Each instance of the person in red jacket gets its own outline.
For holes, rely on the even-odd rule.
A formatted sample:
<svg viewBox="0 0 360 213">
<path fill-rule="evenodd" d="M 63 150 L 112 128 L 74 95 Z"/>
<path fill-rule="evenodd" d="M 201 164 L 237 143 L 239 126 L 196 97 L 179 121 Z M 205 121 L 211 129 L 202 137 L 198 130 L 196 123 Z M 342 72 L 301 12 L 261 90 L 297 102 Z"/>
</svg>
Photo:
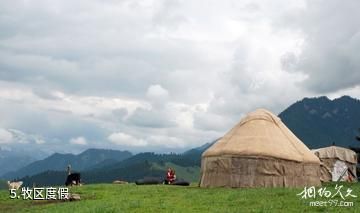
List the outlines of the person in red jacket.
<svg viewBox="0 0 360 213">
<path fill-rule="evenodd" d="M 166 179 L 168 184 L 172 184 L 176 179 L 176 175 L 174 170 L 170 168 L 168 168 L 167 173 Z"/>
</svg>

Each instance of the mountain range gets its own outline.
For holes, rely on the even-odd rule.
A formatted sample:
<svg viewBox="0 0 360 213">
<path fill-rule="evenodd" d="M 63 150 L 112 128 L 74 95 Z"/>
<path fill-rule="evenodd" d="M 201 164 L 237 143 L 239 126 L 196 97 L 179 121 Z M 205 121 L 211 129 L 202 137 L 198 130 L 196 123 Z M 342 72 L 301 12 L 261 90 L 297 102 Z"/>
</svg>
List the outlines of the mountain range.
<svg viewBox="0 0 360 213">
<path fill-rule="evenodd" d="M 72 168 L 80 171 L 88 169 L 100 167 L 117 162 L 121 161 L 132 156 L 131 152 L 125 151 L 112 150 L 98 149 L 89 149 L 77 155 L 71 154 L 62 154 L 56 153 L 42 160 L 36 161 L 29 164 L 13 172 L 9 172 L 1 176 L 6 179 L 17 179 L 25 176 L 29 176 L 49 170 L 60 171 L 66 171 L 68 165 L 71 164 Z"/>
<path fill-rule="evenodd" d="M 360 127 L 360 101 L 349 96 L 345 96 L 332 100 L 323 96 L 324 97 L 312 98 L 306 98 L 293 104 L 279 114 L 279 116 L 289 129 L 311 149 L 329 146 L 333 144 L 343 147 L 359 147 L 360 143 L 355 138 L 360 132 L 358 131 Z"/>
<path fill-rule="evenodd" d="M 81 172 L 82 180 L 87 183 L 111 182 L 117 179 L 132 181 L 147 176 L 153 176 L 162 177 L 167 167 L 172 167 L 177 171 L 177 175 L 190 181 L 197 181 L 199 177 L 201 161 L 201 154 L 217 140 L 199 147 L 191 149 L 181 154 L 168 154 L 140 153 L 133 156 L 130 152 L 124 151 L 89 149 L 78 155 L 68 154 L 54 154 L 42 160 L 34 162 L 14 172 L 10 172 L 2 176 L 7 179 L 21 178 L 27 186 L 35 183 L 39 185 L 63 185 L 66 177 L 66 166 L 71 163 L 73 169 Z M 334 142 L 337 146 L 348 147 L 360 147 L 360 143 L 355 140 L 356 136 L 360 127 L 360 101 L 348 96 L 344 96 L 337 99 L 331 100 L 326 97 L 306 98 L 291 105 L 278 115 L 288 127 L 298 137 L 311 149 L 332 145 Z"/>
<path fill-rule="evenodd" d="M 164 177 L 164 172 L 169 167 L 175 169 L 178 176 L 192 182 L 197 181 L 200 173 L 201 155 L 205 150 L 215 142 L 215 141 L 196 148 L 192 149 L 181 154 L 166 154 L 144 153 L 140 153 L 121 160 L 105 160 L 97 164 L 80 169 L 73 164 L 71 164 L 73 169 L 75 167 L 77 172 L 81 172 L 82 182 L 89 183 L 111 182 L 118 179 L 129 181 L 134 181 L 140 178 L 148 176 L 154 177 Z M 24 186 L 31 186 L 35 184 L 38 186 L 63 185 L 67 175 L 65 170 L 67 165 L 63 163 L 62 169 L 58 170 L 54 169 L 42 169 L 42 172 L 32 175 L 27 175 L 21 178 L 20 179 L 24 182 Z M 42 161 L 35 162 L 26 167 L 28 171 L 32 167 L 39 168 L 43 161 L 47 161 L 45 159 Z M 53 157 L 59 154 L 54 154 L 46 159 L 56 159 Z M 110 150 L 114 152 L 122 152 L 120 151 Z M 92 150 L 93 152 L 97 152 L 99 150 Z M 26 170 L 20 169 L 23 173 Z M 64 162 L 64 160 L 60 160 L 60 162 Z"/>
<path fill-rule="evenodd" d="M 30 163 L 41 159 L 39 156 L 35 156 L 29 153 L 16 150 L 9 150 L 0 148 L 0 176 L 10 172 L 15 171 L 25 166 Z"/>
</svg>

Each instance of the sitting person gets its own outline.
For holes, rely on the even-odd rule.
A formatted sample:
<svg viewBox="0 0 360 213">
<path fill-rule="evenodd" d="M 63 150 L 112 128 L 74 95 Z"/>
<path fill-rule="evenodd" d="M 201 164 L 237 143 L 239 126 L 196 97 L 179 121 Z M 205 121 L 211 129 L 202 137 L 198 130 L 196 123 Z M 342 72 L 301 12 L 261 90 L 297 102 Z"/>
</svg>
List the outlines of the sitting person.
<svg viewBox="0 0 360 213">
<path fill-rule="evenodd" d="M 167 171 L 166 182 L 168 184 L 172 184 L 176 179 L 175 171 L 170 168 L 169 167 Z"/>
</svg>

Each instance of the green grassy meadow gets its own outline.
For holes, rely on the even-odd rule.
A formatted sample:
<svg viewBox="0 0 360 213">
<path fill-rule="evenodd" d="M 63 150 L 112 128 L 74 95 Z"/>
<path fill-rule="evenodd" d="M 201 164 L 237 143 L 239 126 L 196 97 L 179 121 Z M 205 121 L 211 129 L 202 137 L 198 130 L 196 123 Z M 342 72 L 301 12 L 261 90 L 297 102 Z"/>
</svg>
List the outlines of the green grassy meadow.
<svg viewBox="0 0 360 213">
<path fill-rule="evenodd" d="M 49 213 L 54 212 L 154 212 L 158 213 L 162 212 L 360 212 L 360 184 L 340 184 L 344 186 L 342 191 L 345 196 L 346 188 L 352 188 L 352 194 L 358 196 L 358 198 L 348 198 L 345 200 L 353 202 L 353 207 L 319 207 L 309 206 L 310 199 L 305 201 L 295 194 L 299 193 L 304 189 L 270 188 L 240 189 L 216 188 L 205 189 L 197 187 L 195 183 L 189 187 L 162 185 L 148 185 L 138 186 L 134 184 L 119 185 L 109 184 L 100 184 L 86 185 L 79 187 L 71 187 L 70 192 L 81 194 L 81 201 L 40 201 L 16 199 L 9 199 L 9 190 L 0 190 L 0 212 L 45 212 Z M 325 185 L 330 191 L 335 192 L 335 185 Z M 331 199 L 341 200 L 340 196 Z M 316 198 L 316 200 L 328 200 L 324 199 Z"/>
</svg>

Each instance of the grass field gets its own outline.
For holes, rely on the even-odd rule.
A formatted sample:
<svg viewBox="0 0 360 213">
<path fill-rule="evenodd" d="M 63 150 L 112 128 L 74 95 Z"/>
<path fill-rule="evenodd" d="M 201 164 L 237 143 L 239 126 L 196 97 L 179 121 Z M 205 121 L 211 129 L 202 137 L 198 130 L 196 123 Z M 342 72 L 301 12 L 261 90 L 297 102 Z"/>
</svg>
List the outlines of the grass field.
<svg viewBox="0 0 360 213">
<path fill-rule="evenodd" d="M 82 212 L 183 212 L 360 212 L 360 184 L 341 184 L 344 186 L 341 192 L 345 195 L 347 187 L 353 189 L 352 194 L 358 196 L 358 198 L 351 198 L 347 197 L 346 201 L 354 202 L 352 207 L 319 207 L 309 206 L 309 201 L 314 201 L 314 199 L 303 200 L 295 194 L 300 193 L 303 189 L 268 188 L 246 189 L 238 189 L 218 188 L 206 189 L 200 188 L 195 185 L 188 187 L 161 185 L 155 185 L 139 186 L 132 184 L 123 185 L 101 184 L 96 184 L 70 188 L 70 191 L 81 195 L 81 201 L 66 202 L 60 201 L 41 201 L 14 199 L 9 199 L 9 191 L 5 190 L 0 190 L 0 212 L 65 212 L 69 213 Z M 331 192 L 335 193 L 335 184 L 325 185 Z M 330 200 L 328 199 L 315 198 L 316 201 L 325 200 Z M 339 196 L 332 198 L 333 199 L 342 200 Z"/>
</svg>

